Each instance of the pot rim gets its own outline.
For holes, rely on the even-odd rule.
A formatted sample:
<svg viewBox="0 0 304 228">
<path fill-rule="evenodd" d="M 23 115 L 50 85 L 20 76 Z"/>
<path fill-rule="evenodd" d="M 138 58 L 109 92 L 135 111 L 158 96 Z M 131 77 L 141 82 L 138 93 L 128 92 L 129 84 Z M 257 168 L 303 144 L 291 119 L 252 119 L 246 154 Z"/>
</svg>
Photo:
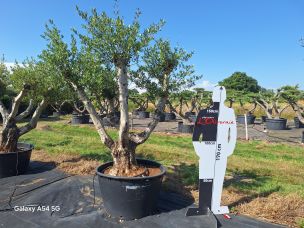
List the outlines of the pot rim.
<svg viewBox="0 0 304 228">
<path fill-rule="evenodd" d="M 19 152 L 18 153 L 23 153 L 28 152 L 34 149 L 34 145 L 29 143 L 22 142 L 18 142 L 17 145 L 18 148 L 23 145 L 27 145 L 25 146 L 29 147 Z M 16 154 L 17 152 L 7 152 L 5 153 L 0 153 L 0 155 Z"/>
<path fill-rule="evenodd" d="M 132 177 L 114 176 L 105 174 L 99 171 L 99 169 L 101 166 L 105 166 L 105 168 L 103 170 L 108 167 L 112 165 L 113 163 L 113 161 L 108 162 L 104 163 L 96 168 L 96 174 L 99 176 L 111 179 L 120 180 L 124 180 L 128 181 L 133 180 L 140 180 L 157 178 L 166 174 L 167 169 L 161 164 L 155 161 L 147 159 L 144 159 L 136 158 L 137 161 L 146 161 L 154 163 L 160 166 L 158 168 L 162 171 L 158 174 L 153 176 L 143 177 Z"/>
<path fill-rule="evenodd" d="M 266 118 L 266 122 L 267 120 L 274 121 L 283 121 L 288 119 L 285 118 L 281 118 L 277 119 L 273 118 Z"/>
</svg>

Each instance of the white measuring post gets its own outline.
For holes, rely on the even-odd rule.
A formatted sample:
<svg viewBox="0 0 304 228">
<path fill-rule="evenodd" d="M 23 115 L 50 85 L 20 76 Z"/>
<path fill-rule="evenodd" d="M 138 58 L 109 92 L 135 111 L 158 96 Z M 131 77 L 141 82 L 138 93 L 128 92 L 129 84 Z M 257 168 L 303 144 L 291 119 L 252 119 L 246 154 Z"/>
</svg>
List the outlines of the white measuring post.
<svg viewBox="0 0 304 228">
<path fill-rule="evenodd" d="M 244 114 L 245 126 L 245 137 L 247 141 L 248 139 L 248 130 L 247 117 L 247 113 Z"/>
<path fill-rule="evenodd" d="M 220 206 L 224 179 L 227 163 L 227 159 L 233 152 L 235 147 L 237 134 L 235 115 L 233 109 L 225 106 L 224 102 L 226 99 L 226 91 L 224 87 L 220 86 L 216 86 L 213 92 L 212 101 L 213 99 L 213 105 L 206 109 L 200 110 L 196 119 L 194 131 L 192 140 L 195 151 L 199 158 L 199 206 L 196 208 L 189 208 L 185 216 L 204 215 L 208 215 L 211 210 L 215 214 L 224 214 L 229 213 L 228 206 Z"/>
</svg>

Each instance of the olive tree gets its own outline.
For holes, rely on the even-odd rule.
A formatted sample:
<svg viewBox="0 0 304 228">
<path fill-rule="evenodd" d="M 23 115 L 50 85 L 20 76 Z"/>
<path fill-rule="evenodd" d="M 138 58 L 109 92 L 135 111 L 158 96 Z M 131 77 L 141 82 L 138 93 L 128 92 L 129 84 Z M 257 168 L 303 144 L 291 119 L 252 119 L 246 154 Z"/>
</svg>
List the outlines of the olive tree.
<svg viewBox="0 0 304 228">
<path fill-rule="evenodd" d="M 296 114 L 300 122 L 304 124 L 304 107 L 299 104 L 299 101 L 304 99 L 304 92 L 301 90 L 300 90 L 298 85 L 294 85 L 296 86 L 285 86 L 281 87 L 281 91 L 282 97 L 292 108 Z"/>
<path fill-rule="evenodd" d="M 196 75 L 194 71 L 194 66 L 187 64 L 188 60 L 192 57 L 193 53 L 192 52 L 188 53 L 183 49 L 178 47 L 172 48 L 169 41 L 159 39 L 154 46 L 145 50 L 143 60 L 145 65 L 139 68 L 139 72 L 133 81 L 141 88 L 147 90 L 147 93 L 155 97 L 160 97 L 160 95 L 164 93 L 162 84 L 160 83 L 162 79 L 163 75 L 168 75 L 167 96 L 166 104 L 169 105 L 170 110 L 187 119 L 183 114 L 181 108 L 179 112 L 172 104 L 170 100 L 178 94 L 183 94 L 180 98 L 180 102 L 184 105 L 187 98 L 193 97 L 190 108 L 192 112 L 196 106 L 196 101 L 198 100 L 198 96 L 192 96 L 196 92 L 186 90 L 194 86 L 195 82 L 203 76 L 199 75 Z"/>
<path fill-rule="evenodd" d="M 273 118 L 277 119 L 281 118 L 281 115 L 284 110 L 289 106 L 289 104 L 283 105 L 284 100 L 282 97 L 282 91 L 283 90 L 279 89 L 277 90 L 266 90 L 259 93 L 254 96 L 252 96 L 252 98 L 256 104 L 262 108 L 265 112 L 268 118 Z"/>
<path fill-rule="evenodd" d="M 129 98 L 133 103 L 137 105 L 137 109 L 135 110 L 142 111 L 146 111 L 148 107 L 150 99 L 151 97 L 152 99 L 153 95 L 149 93 L 145 92 L 141 93 L 139 93 L 139 91 L 135 89 L 130 89 L 129 92 Z"/>
<path fill-rule="evenodd" d="M 65 43 L 59 30 L 51 23 L 51 26 L 47 26 L 44 36 L 48 42 L 47 49 L 43 51 L 41 58 L 51 63 L 53 67 L 75 91 L 89 113 L 103 143 L 112 151 L 113 163 L 113 167 L 109 173 L 113 175 L 124 175 L 128 176 L 133 170 L 137 169 L 135 155 L 135 147 L 140 144 L 140 135 L 132 135 L 129 131 L 128 100 L 128 69 L 132 61 L 136 61 L 144 47 L 147 47 L 153 38 L 154 34 L 158 32 L 163 22 L 150 26 L 141 33 L 137 15 L 132 24 L 126 25 L 121 17 L 111 18 L 105 13 L 98 14 L 94 8 L 90 16 L 85 12 L 78 10 L 80 16 L 84 19 L 85 23 L 83 26 L 87 33 L 86 35 L 77 33 L 81 40 L 81 46 L 78 50 L 76 43 L 76 39 L 72 38 L 71 46 Z M 102 120 L 98 114 L 88 92 L 90 89 L 88 84 L 84 83 L 86 77 L 90 75 L 90 71 L 87 64 L 90 64 L 91 54 L 100 64 L 94 65 L 104 69 L 109 67 L 115 71 L 121 115 L 119 127 L 119 135 L 117 141 L 110 137 L 104 127 Z M 148 136 L 155 126 L 151 127 L 146 130 Z"/>
<path fill-rule="evenodd" d="M 194 91 L 186 89 L 185 90 L 175 93 L 171 94 L 168 104 L 171 111 L 172 111 L 178 115 L 186 122 L 192 122 L 192 121 L 189 117 L 189 113 L 193 112 L 194 111 L 198 112 L 203 106 L 208 104 L 211 98 L 210 96 L 210 92 L 207 91 L 197 90 Z"/>
<path fill-rule="evenodd" d="M 6 79 L 1 78 L 2 83 L 5 83 L 5 86 L 15 91 L 17 95 L 13 98 L 11 107 L 5 106 L 0 100 L 0 111 L 3 121 L 2 129 L 0 137 L 0 152 L 17 152 L 18 148 L 17 147 L 18 139 L 23 135 L 27 133 L 36 127 L 39 117 L 44 109 L 52 98 L 55 97 L 56 92 L 54 91 L 52 85 L 58 85 L 47 76 L 43 63 L 38 63 L 32 60 L 28 60 L 21 66 L 17 64 L 12 70 L 13 72 L 7 75 Z M 21 102 L 26 99 L 29 99 L 29 105 L 23 112 L 18 113 Z M 17 126 L 17 123 L 30 115 L 32 114 L 29 120 L 25 125 Z M 34 112 L 31 111 L 35 108 Z"/>
<path fill-rule="evenodd" d="M 110 175 L 123 176 L 132 176 L 132 173 L 138 169 L 135 157 L 135 151 L 137 146 L 145 142 L 149 137 L 159 121 L 160 115 L 163 111 L 170 91 L 170 77 L 175 78 L 175 76 L 171 75 L 184 60 L 184 56 L 169 49 L 161 49 L 158 45 L 150 47 L 150 44 L 155 34 L 159 31 L 163 24 L 162 21 L 157 24 L 153 24 L 141 32 L 137 14 L 134 20 L 131 24 L 125 24 L 124 20 L 119 16 L 112 18 L 103 12 L 100 15 L 94 8 L 91 14 L 78 10 L 79 14 L 85 21 L 83 27 L 86 31 L 86 34 L 75 33 L 80 37 L 81 43 L 78 48 L 73 38 L 70 45 L 64 42 L 59 30 L 53 24 L 47 27 L 44 36 L 48 41 L 47 49 L 42 53 L 41 58 L 50 62 L 60 75 L 65 79 L 78 95 L 79 99 L 83 102 L 99 134 L 101 140 L 111 151 L 113 159 L 113 166 L 109 173 Z M 89 73 L 85 70 L 87 62 L 86 56 L 93 55 L 96 61 L 100 61 L 99 67 L 105 68 L 109 67 L 116 73 L 115 80 L 117 84 L 121 118 L 120 118 L 118 138 L 115 141 L 107 132 L 100 117 L 97 113 L 96 108 L 90 97 L 88 85 L 83 82 L 83 77 Z M 130 132 L 129 126 L 128 105 L 128 85 L 131 77 L 141 78 L 143 86 L 146 73 L 157 82 L 157 87 L 160 91 L 158 101 L 156 106 L 154 118 L 142 132 Z M 135 76 L 131 73 L 130 65 L 140 63 L 145 65 L 140 67 Z M 159 62 L 163 64 L 152 64 Z M 178 74 L 181 76 L 185 74 Z M 147 83 L 146 86 L 151 85 Z"/>
</svg>

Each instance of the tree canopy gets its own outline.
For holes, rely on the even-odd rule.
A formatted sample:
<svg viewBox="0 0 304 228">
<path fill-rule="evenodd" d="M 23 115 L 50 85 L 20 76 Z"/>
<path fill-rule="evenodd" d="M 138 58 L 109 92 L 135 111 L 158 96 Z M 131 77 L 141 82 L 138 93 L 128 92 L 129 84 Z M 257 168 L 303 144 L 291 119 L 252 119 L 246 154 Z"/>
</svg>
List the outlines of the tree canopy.
<svg viewBox="0 0 304 228">
<path fill-rule="evenodd" d="M 224 87 L 228 90 L 232 90 L 239 91 L 246 93 L 256 93 L 260 91 L 262 89 L 261 88 L 258 84 L 257 80 L 252 77 L 248 76 L 245 72 L 234 72 L 230 77 L 226 78 L 222 81 L 219 82 L 219 85 L 226 86 Z"/>
</svg>

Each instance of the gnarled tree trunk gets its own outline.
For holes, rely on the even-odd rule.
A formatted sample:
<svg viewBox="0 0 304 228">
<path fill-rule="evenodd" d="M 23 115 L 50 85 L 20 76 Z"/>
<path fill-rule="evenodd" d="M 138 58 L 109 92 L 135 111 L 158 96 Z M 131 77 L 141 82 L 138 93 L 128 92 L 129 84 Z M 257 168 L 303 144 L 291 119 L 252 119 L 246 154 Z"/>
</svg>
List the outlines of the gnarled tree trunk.
<svg viewBox="0 0 304 228">
<path fill-rule="evenodd" d="M 47 103 L 44 98 L 38 105 L 30 121 L 25 125 L 19 128 L 17 125 L 17 121 L 19 121 L 26 117 L 30 114 L 33 107 L 33 103 L 31 99 L 29 105 L 26 110 L 18 115 L 18 111 L 21 101 L 28 91 L 29 87 L 25 85 L 19 94 L 14 98 L 12 106 L 11 111 L 8 110 L 0 100 L 0 112 L 3 119 L 3 128 L 0 134 L 0 152 L 17 152 L 18 150 L 17 145 L 19 137 L 33 129 L 37 126 L 38 119 L 41 114 L 43 109 L 46 107 Z"/>
<path fill-rule="evenodd" d="M 4 125 L 0 137 L 0 152 L 16 152 L 18 148 L 17 147 L 18 140 L 20 136 L 20 131 L 18 127 L 17 126 L 15 121 L 10 121 Z"/>
</svg>

